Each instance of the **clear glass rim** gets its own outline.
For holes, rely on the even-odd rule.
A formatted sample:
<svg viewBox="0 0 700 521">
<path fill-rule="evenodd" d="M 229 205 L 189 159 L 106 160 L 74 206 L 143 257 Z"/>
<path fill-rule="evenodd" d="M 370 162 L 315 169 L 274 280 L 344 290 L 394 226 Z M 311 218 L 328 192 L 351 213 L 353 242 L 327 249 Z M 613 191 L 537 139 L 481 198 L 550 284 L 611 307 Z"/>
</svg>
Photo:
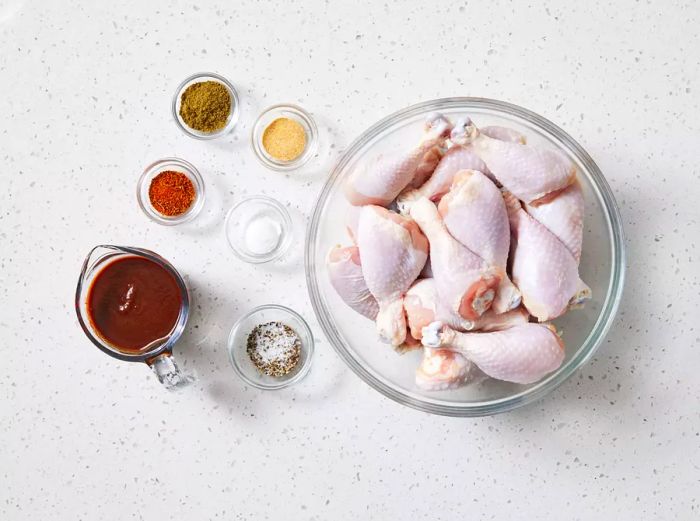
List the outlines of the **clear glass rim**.
<svg viewBox="0 0 700 521">
<path fill-rule="evenodd" d="M 284 103 L 270 106 L 263 110 L 258 117 L 251 132 L 251 144 L 256 156 L 261 163 L 272 170 L 283 171 L 296 169 L 304 165 L 313 157 L 316 152 L 318 143 L 318 128 L 313 118 L 304 108 L 293 104 Z M 261 127 L 265 118 L 270 114 L 274 112 L 282 112 L 284 111 L 291 112 L 303 120 L 309 130 L 308 140 L 304 152 L 297 158 L 291 161 L 278 161 L 271 157 L 266 153 L 262 144 L 262 135 L 264 131 Z"/>
<path fill-rule="evenodd" d="M 305 269 L 308 290 L 313 308 L 320 325 L 336 352 L 357 375 L 373 388 L 394 401 L 425 412 L 448 416 L 471 417 L 491 415 L 512 410 L 540 399 L 564 382 L 592 357 L 611 327 L 622 296 L 626 266 L 624 236 L 620 212 L 611 189 L 597 165 L 583 147 L 564 131 L 548 120 L 529 110 L 510 103 L 486 98 L 466 97 L 452 97 L 427 101 L 413 105 L 389 115 L 373 125 L 348 146 L 333 168 L 317 199 L 307 230 L 305 250 Z M 378 135 L 399 121 L 425 112 L 451 109 L 489 109 L 524 119 L 556 137 L 586 167 L 595 188 L 605 207 L 605 216 L 612 244 L 611 255 L 612 275 L 599 316 L 591 331 L 575 355 L 558 370 L 528 389 L 507 397 L 462 405 L 442 400 L 413 396 L 397 389 L 391 383 L 376 372 L 358 362 L 327 315 L 317 279 L 315 258 L 316 240 L 322 210 L 340 172 L 355 154 Z"/>
<path fill-rule="evenodd" d="M 256 388 L 263 390 L 279 390 L 290 386 L 298 382 L 305 377 L 309 370 L 314 352 L 315 344 L 312 332 L 307 323 L 301 315 L 295 311 L 287 307 L 276 304 L 266 304 L 254 308 L 238 319 L 233 326 L 230 332 L 227 344 L 227 349 L 230 362 L 238 376 L 246 383 Z M 282 380 L 276 384 L 266 384 L 253 380 L 247 376 L 239 366 L 233 354 L 233 349 L 235 349 L 234 340 L 238 330 L 246 320 L 258 313 L 262 312 L 268 310 L 275 310 L 291 316 L 299 323 L 304 330 L 304 333 L 309 340 L 307 345 L 301 347 L 307 351 L 306 357 L 302 359 L 303 364 L 295 375 L 288 379 Z"/>
<path fill-rule="evenodd" d="M 167 226 L 171 226 L 184 223 L 193 220 L 200 212 L 204 206 L 205 196 L 205 186 L 203 178 L 196 167 L 184 159 L 173 157 L 167 157 L 158 160 L 152 163 L 145 168 L 137 183 L 137 200 L 140 208 L 151 220 L 159 224 Z M 155 171 L 168 165 L 172 165 L 177 169 L 183 170 L 194 181 L 196 193 L 194 201 L 189 209 L 181 215 L 170 217 L 161 214 L 154 209 L 147 197 L 144 197 L 144 185 L 150 178 Z"/>
<path fill-rule="evenodd" d="M 280 202 L 273 198 L 262 195 L 255 195 L 253 196 L 248 196 L 232 206 L 227 213 L 224 222 L 224 233 L 226 241 L 230 248 L 237 257 L 245 262 L 252 264 L 262 264 L 276 260 L 286 253 L 291 244 L 293 232 L 291 218 L 288 211 Z M 278 245 L 273 251 L 268 253 L 259 255 L 246 253 L 239 248 L 230 240 L 228 231 L 231 220 L 236 211 L 246 204 L 250 204 L 252 202 L 261 202 L 274 208 L 279 214 L 283 223 L 283 236 Z"/>
<path fill-rule="evenodd" d="M 240 103 L 238 93 L 233 84 L 224 77 L 216 73 L 210 72 L 199 72 L 188 77 L 179 84 L 172 99 L 171 110 L 174 120 L 182 132 L 195 139 L 202 140 L 209 140 L 221 137 L 231 132 L 235 126 L 239 118 L 240 112 Z M 206 81 L 207 79 L 214 80 L 224 85 L 228 91 L 231 98 L 232 106 L 226 125 L 216 132 L 208 133 L 201 132 L 191 128 L 184 123 L 181 118 L 177 109 L 179 99 L 185 88 L 195 81 Z"/>
<path fill-rule="evenodd" d="M 134 247 L 102 244 L 92 248 L 86 257 L 83 264 L 76 289 L 75 300 L 75 309 L 79 323 L 85 334 L 95 346 L 108 355 L 120 360 L 132 362 L 146 362 L 162 354 L 171 352 L 173 346 L 178 340 L 184 331 L 189 315 L 190 302 L 188 289 L 182 277 L 172 264 L 156 253 L 146 249 Z M 144 257 L 156 263 L 173 275 L 180 290 L 182 301 L 182 305 L 178 319 L 164 342 L 143 353 L 129 354 L 120 351 L 93 333 L 93 329 L 88 317 L 84 316 L 81 308 L 83 301 L 88 295 L 83 292 L 90 290 L 85 285 L 86 280 L 96 268 L 102 269 L 115 258 L 122 256 L 129 256 Z M 93 261 L 93 253 L 100 249 L 114 252 L 104 255 Z"/>
</svg>

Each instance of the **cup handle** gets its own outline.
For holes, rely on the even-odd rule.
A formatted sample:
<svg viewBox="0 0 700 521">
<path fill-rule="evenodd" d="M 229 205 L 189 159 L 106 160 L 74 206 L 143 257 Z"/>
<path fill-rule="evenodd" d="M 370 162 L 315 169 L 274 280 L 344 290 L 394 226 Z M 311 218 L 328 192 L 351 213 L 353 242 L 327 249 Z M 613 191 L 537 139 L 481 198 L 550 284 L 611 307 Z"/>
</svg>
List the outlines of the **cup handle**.
<svg viewBox="0 0 700 521">
<path fill-rule="evenodd" d="M 187 386 L 195 380 L 192 376 L 184 374 L 178 367 L 171 353 L 164 353 L 146 362 L 151 368 L 155 374 L 159 382 L 165 386 L 167 390 L 176 390 Z"/>
</svg>

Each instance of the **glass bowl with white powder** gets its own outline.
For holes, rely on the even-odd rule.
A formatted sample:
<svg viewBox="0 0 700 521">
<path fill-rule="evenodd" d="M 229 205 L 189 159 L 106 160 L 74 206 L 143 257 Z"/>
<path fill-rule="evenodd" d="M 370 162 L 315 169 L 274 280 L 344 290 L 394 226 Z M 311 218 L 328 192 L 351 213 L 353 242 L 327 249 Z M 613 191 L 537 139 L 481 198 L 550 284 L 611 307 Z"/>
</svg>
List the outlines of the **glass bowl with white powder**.
<svg viewBox="0 0 700 521">
<path fill-rule="evenodd" d="M 277 259 L 283 255 L 291 244 L 292 236 L 292 225 L 288 210 L 277 201 L 269 197 L 260 195 L 246 198 L 240 201 L 229 210 L 225 222 L 225 235 L 228 243 L 236 256 L 246 262 L 255 264 L 269 262 Z"/>
<path fill-rule="evenodd" d="M 308 373 L 314 350 L 313 336 L 307 323 L 297 312 L 283 306 L 270 304 L 255 308 L 240 318 L 232 328 L 228 341 L 228 351 L 230 360 L 235 371 L 245 382 L 254 387 L 266 390 L 274 390 L 287 387 L 299 381 Z"/>
</svg>

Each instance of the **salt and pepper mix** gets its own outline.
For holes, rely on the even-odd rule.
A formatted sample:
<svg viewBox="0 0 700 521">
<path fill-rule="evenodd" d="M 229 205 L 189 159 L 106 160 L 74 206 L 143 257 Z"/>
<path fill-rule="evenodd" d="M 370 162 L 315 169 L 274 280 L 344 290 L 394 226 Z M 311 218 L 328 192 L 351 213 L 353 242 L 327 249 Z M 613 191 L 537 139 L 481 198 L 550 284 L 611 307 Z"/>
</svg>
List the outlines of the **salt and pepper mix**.
<svg viewBox="0 0 700 521">
<path fill-rule="evenodd" d="M 291 327 L 281 322 L 269 322 L 256 326 L 248 336 L 246 346 L 247 353 L 258 371 L 269 376 L 276 377 L 284 376 L 293 370 L 299 362 L 302 348 L 300 337 Z"/>
</svg>

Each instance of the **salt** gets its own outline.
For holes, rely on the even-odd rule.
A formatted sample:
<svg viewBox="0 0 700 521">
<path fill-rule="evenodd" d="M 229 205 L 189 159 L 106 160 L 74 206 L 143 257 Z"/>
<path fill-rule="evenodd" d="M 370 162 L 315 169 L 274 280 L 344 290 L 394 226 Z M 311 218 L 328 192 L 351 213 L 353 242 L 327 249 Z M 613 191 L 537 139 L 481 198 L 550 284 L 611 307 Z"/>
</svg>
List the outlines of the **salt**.
<svg viewBox="0 0 700 521">
<path fill-rule="evenodd" d="M 270 253 L 278 246 L 282 232 L 282 228 L 278 222 L 268 216 L 255 216 L 247 225 L 244 238 L 246 247 L 251 253 L 260 255 Z"/>
</svg>

